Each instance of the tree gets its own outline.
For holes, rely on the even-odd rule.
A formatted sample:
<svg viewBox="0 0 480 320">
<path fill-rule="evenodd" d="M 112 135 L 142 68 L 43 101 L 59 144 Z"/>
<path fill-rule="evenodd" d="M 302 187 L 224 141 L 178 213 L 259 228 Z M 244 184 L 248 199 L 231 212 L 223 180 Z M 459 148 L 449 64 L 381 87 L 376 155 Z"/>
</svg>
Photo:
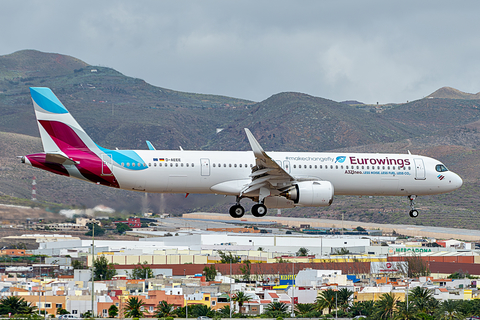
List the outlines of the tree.
<svg viewBox="0 0 480 320">
<path fill-rule="evenodd" d="M 243 276 L 243 280 L 246 281 L 250 281 L 251 269 L 251 263 L 249 260 L 245 260 L 240 268 L 241 273 L 242 271 Z"/>
<path fill-rule="evenodd" d="M 240 315 L 242 312 L 242 308 L 244 303 L 250 301 L 251 299 L 250 297 L 243 292 L 237 292 L 232 298 L 233 301 L 238 303 L 239 307 L 240 311 L 239 309 Z"/>
<path fill-rule="evenodd" d="M 228 254 L 225 252 L 219 250 L 218 253 L 221 259 L 220 263 L 238 263 L 242 260 L 241 259 L 239 256 L 235 255 L 232 254 L 232 252 L 228 252 Z"/>
<path fill-rule="evenodd" d="M 350 306 L 349 310 L 352 316 L 356 316 L 360 315 L 369 316 L 373 315 L 374 311 L 374 301 L 372 300 L 366 300 L 368 301 L 363 301 L 355 302 Z"/>
<path fill-rule="evenodd" d="M 0 315 L 8 315 L 10 312 L 12 315 L 23 314 L 33 314 L 36 308 L 22 298 L 15 296 L 10 296 L 0 300 Z"/>
<path fill-rule="evenodd" d="M 337 292 L 338 306 L 338 307 L 344 311 L 345 311 L 348 309 L 351 296 L 355 293 L 354 292 L 346 288 L 342 288 Z"/>
<path fill-rule="evenodd" d="M 119 222 L 119 223 L 116 224 L 116 232 L 120 234 L 124 234 L 126 231 L 130 231 L 132 230 L 127 224 Z"/>
<path fill-rule="evenodd" d="M 229 305 L 225 305 L 225 306 L 218 310 L 217 311 L 219 314 L 221 318 L 229 318 L 230 316 L 230 307 Z"/>
<path fill-rule="evenodd" d="M 146 304 L 141 300 L 140 300 L 136 297 L 131 297 L 127 302 L 125 309 L 126 310 L 125 315 L 127 317 L 136 318 L 140 318 L 144 317 L 144 314 L 142 310 L 141 312 L 141 308 Z"/>
<path fill-rule="evenodd" d="M 295 311 L 298 315 L 302 316 L 306 316 L 309 313 L 315 310 L 315 304 L 311 303 L 299 303 L 295 305 Z"/>
<path fill-rule="evenodd" d="M 194 317 L 198 317 L 197 318 L 202 316 L 213 317 L 214 313 L 214 312 L 211 308 L 211 307 L 201 304 L 196 304 L 191 306 L 191 313 Z"/>
<path fill-rule="evenodd" d="M 419 311 L 414 307 L 412 303 L 408 303 L 399 301 L 398 303 L 397 301 L 397 309 L 395 313 L 394 319 L 397 320 L 414 320 L 418 319 L 418 317 Z"/>
<path fill-rule="evenodd" d="M 461 302 L 462 301 L 452 300 L 447 300 L 442 302 L 440 307 L 436 314 L 436 319 L 454 320 L 455 319 L 464 319 L 465 317 L 459 310 L 459 306 Z"/>
<path fill-rule="evenodd" d="M 433 292 L 427 288 L 416 287 L 409 291 L 408 298 L 411 303 L 412 303 L 413 307 L 417 309 L 419 312 L 432 315 L 435 311 L 439 304 L 437 300 L 433 296 Z"/>
<path fill-rule="evenodd" d="M 285 303 L 281 302 L 272 302 L 270 303 L 269 303 L 265 309 L 265 310 L 264 314 L 271 318 L 276 318 L 280 317 L 284 318 L 288 316 L 288 307 Z"/>
<path fill-rule="evenodd" d="M 307 248 L 303 247 L 302 247 L 296 252 L 296 256 L 307 256 L 309 251 Z"/>
<path fill-rule="evenodd" d="M 105 233 L 105 229 L 102 228 L 102 227 L 95 223 L 91 223 L 87 224 L 87 227 L 91 230 L 84 234 L 87 236 L 92 236 L 93 234 L 92 228 L 94 228 L 95 236 L 103 236 Z"/>
<path fill-rule="evenodd" d="M 155 313 L 158 318 L 168 317 L 172 317 L 174 314 L 174 305 L 172 304 L 170 304 L 165 301 L 161 301 L 156 307 L 156 311 Z"/>
<path fill-rule="evenodd" d="M 336 292 L 332 289 L 328 289 L 323 291 L 318 295 L 318 296 L 316 300 L 317 308 L 320 311 L 326 308 L 328 308 L 328 313 L 330 314 L 332 309 L 336 306 L 337 303 L 336 298 L 337 300 Z"/>
<path fill-rule="evenodd" d="M 108 314 L 109 318 L 114 318 L 118 316 L 118 307 L 116 305 L 112 304 L 109 308 L 108 310 Z"/>
<path fill-rule="evenodd" d="M 414 254 L 414 255 L 407 257 L 406 260 L 408 263 L 408 277 L 413 278 L 415 278 L 421 276 L 429 276 L 430 272 L 428 264 L 425 260 L 423 260 L 421 256 L 417 255 Z"/>
<path fill-rule="evenodd" d="M 73 269 L 85 269 L 85 265 L 79 260 L 72 260 L 71 267 L 72 265 Z"/>
<path fill-rule="evenodd" d="M 62 315 L 66 314 L 70 314 L 71 313 L 67 310 L 63 308 L 57 308 L 57 309 L 56 313 Z"/>
<path fill-rule="evenodd" d="M 146 261 L 142 264 L 140 264 L 136 265 L 132 271 L 131 278 L 134 279 L 146 279 L 153 278 L 153 273 L 152 269 L 148 266 L 148 262 Z"/>
<path fill-rule="evenodd" d="M 397 306 L 398 298 L 393 295 L 395 294 L 391 293 L 387 293 L 382 295 L 378 301 L 376 301 L 375 306 L 377 319 L 392 319 Z"/>
<path fill-rule="evenodd" d="M 108 262 L 107 258 L 105 256 L 101 256 L 94 260 L 94 279 L 95 281 L 104 280 L 110 280 L 116 275 L 116 271 L 112 264 Z"/>
<path fill-rule="evenodd" d="M 207 281 L 211 281 L 215 280 L 215 278 L 217 274 L 217 272 L 214 265 L 213 264 L 209 266 L 211 267 L 206 266 L 204 267 L 203 272 L 205 276 Z"/>
</svg>

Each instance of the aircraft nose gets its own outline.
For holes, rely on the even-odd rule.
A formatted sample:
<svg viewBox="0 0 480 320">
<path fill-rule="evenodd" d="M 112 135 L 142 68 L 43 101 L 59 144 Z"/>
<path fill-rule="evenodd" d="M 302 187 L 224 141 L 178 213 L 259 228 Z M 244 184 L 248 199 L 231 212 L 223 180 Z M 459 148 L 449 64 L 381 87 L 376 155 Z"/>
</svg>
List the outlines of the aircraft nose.
<svg viewBox="0 0 480 320">
<path fill-rule="evenodd" d="M 463 185 L 463 181 L 461 177 L 458 175 L 454 173 L 450 180 L 451 184 L 454 189 L 458 189 L 459 188 Z"/>
</svg>

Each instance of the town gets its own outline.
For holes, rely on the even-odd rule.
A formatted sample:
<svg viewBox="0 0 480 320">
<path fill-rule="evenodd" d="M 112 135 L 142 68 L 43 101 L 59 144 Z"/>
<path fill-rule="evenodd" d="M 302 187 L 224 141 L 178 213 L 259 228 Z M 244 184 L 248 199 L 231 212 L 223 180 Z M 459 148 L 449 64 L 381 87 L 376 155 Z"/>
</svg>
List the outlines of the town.
<svg viewBox="0 0 480 320">
<path fill-rule="evenodd" d="M 299 219 L 289 225 L 279 223 L 275 217 L 260 220 L 253 218 L 232 222 L 227 215 L 197 213 L 185 214 L 182 218 L 165 215 L 154 217 L 134 217 L 112 223 L 117 228 L 123 227 L 130 240 L 110 240 L 99 237 L 107 218 L 77 217 L 74 223 L 44 223 L 30 220 L 22 227 L 36 232 L 1 238 L 12 245 L 1 250 L 2 277 L 0 310 L 7 311 L 6 302 L 29 305 L 23 312 L 53 317 L 115 317 L 201 317 L 222 318 L 256 316 L 273 318 L 330 316 L 344 318 L 367 316 L 380 320 L 379 307 L 393 301 L 389 311 L 391 315 L 402 312 L 423 313 L 428 320 L 454 303 L 456 311 L 476 315 L 480 299 L 480 255 L 474 241 L 412 236 L 380 229 L 352 228 L 334 224 L 330 219 L 331 227 L 315 227 L 312 219 Z M 74 235 L 89 230 L 92 238 L 86 239 Z M 466 233 L 451 237 L 466 239 L 477 236 Z"/>
</svg>

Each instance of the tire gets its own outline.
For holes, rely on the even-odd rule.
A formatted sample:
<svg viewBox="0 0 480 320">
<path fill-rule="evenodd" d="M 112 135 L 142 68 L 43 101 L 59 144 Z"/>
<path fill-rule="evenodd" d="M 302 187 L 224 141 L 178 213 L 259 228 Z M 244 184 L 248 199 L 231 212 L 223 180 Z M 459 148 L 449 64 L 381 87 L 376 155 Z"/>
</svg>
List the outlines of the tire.
<svg viewBox="0 0 480 320">
<path fill-rule="evenodd" d="M 240 205 L 233 205 L 229 210 L 229 214 L 234 218 L 240 218 L 244 215 L 245 211 L 245 209 Z"/>
<path fill-rule="evenodd" d="M 252 207 L 251 211 L 253 216 L 258 217 L 262 217 L 266 215 L 267 211 L 267 209 L 265 205 L 261 204 L 256 204 Z"/>
<path fill-rule="evenodd" d="M 410 217 L 414 218 L 418 217 L 419 214 L 417 210 L 413 209 L 415 210 L 411 210 L 409 213 Z"/>
</svg>

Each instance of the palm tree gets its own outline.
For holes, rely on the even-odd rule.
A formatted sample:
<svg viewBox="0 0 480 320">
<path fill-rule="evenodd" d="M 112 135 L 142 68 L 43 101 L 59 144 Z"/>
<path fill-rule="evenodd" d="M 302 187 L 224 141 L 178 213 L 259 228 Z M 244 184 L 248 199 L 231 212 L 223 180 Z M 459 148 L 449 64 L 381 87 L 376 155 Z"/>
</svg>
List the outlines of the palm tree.
<svg viewBox="0 0 480 320">
<path fill-rule="evenodd" d="M 205 316 L 212 317 L 214 312 L 211 308 L 211 307 L 201 304 L 196 304 L 192 306 L 192 309 L 191 313 L 195 316 L 193 317 L 197 317 Z"/>
<path fill-rule="evenodd" d="M 440 308 L 437 313 L 437 319 L 453 320 L 456 319 L 463 319 L 465 318 L 462 314 L 458 309 L 459 305 L 462 301 L 451 300 L 447 300 L 442 303 Z"/>
<path fill-rule="evenodd" d="M 127 317 L 136 318 L 140 318 L 144 317 L 144 312 L 143 314 L 142 307 L 146 304 L 142 301 L 144 300 L 140 300 L 136 297 L 131 297 L 127 302 L 125 310 L 126 310 L 125 315 Z"/>
<path fill-rule="evenodd" d="M 232 298 L 233 301 L 238 303 L 239 307 L 240 311 L 239 309 L 240 315 L 242 312 L 242 308 L 244 303 L 250 301 L 251 299 L 250 297 L 243 292 L 237 292 Z"/>
<path fill-rule="evenodd" d="M 328 308 L 328 313 L 330 314 L 332 309 L 337 305 L 337 298 L 336 293 L 337 292 L 332 289 L 329 289 L 322 291 L 318 296 L 316 300 L 317 308 L 320 311 L 324 310 L 322 309 Z"/>
<path fill-rule="evenodd" d="M 272 302 L 270 303 L 269 303 L 265 309 L 265 310 L 264 314 L 271 318 L 276 318 L 280 317 L 283 318 L 288 316 L 287 311 L 288 313 L 288 307 L 285 303 L 281 302 Z"/>
<path fill-rule="evenodd" d="M 350 312 L 352 316 L 362 315 L 366 316 L 370 316 L 374 314 L 374 301 L 372 300 L 366 300 L 368 301 L 364 301 L 354 302 L 350 307 Z"/>
<path fill-rule="evenodd" d="M 5 315 L 11 313 L 12 315 L 21 314 L 33 314 L 36 308 L 22 298 L 15 296 L 10 296 L 0 300 L 0 314 Z"/>
<path fill-rule="evenodd" d="M 170 304 L 165 301 L 161 301 L 156 307 L 156 311 L 155 313 L 158 318 L 167 317 L 171 317 L 173 314 L 174 309 L 174 305 L 172 304 Z"/>
<path fill-rule="evenodd" d="M 433 292 L 427 288 L 416 287 L 409 291 L 408 297 L 409 301 L 411 301 L 413 305 L 419 312 L 432 315 L 435 311 L 439 304 L 437 299 L 433 298 Z"/>
<path fill-rule="evenodd" d="M 416 309 L 411 302 L 409 302 L 408 306 L 406 302 L 400 302 L 400 300 L 397 304 L 397 311 L 396 311 L 394 319 L 397 320 L 414 320 L 419 319 L 417 316 L 419 312 L 418 313 L 418 309 Z"/>
<path fill-rule="evenodd" d="M 295 305 L 295 311 L 298 315 L 303 316 L 304 316 L 310 312 L 314 311 L 315 309 L 315 304 L 311 303 L 299 303 Z"/>
<path fill-rule="evenodd" d="M 381 296 L 379 300 L 375 303 L 375 307 L 377 310 L 376 314 L 378 319 L 392 319 L 395 311 L 398 300 L 398 298 L 392 293 L 386 293 Z"/>
<path fill-rule="evenodd" d="M 355 293 L 354 292 L 346 288 L 342 288 L 337 292 L 338 306 L 344 311 L 346 311 L 348 309 L 351 296 Z"/>
<path fill-rule="evenodd" d="M 231 306 L 227 305 L 221 308 L 222 309 L 217 310 L 217 312 L 220 316 L 222 318 L 229 318 L 230 316 L 230 307 Z"/>
</svg>

